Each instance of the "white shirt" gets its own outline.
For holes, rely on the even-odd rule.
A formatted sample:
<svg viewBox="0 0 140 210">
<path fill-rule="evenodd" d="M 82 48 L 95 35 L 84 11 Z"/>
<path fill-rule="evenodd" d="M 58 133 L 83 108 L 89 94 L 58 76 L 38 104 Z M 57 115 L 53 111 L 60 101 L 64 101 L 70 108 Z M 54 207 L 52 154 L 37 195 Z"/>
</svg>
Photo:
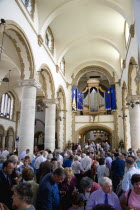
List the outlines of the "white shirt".
<svg viewBox="0 0 140 210">
<path fill-rule="evenodd" d="M 23 151 L 20 156 L 21 160 L 23 160 L 25 156 L 29 156 L 29 153 L 26 153 L 26 151 Z"/>
<path fill-rule="evenodd" d="M 131 178 L 133 174 L 140 174 L 140 171 L 134 167 L 130 167 L 127 172 L 124 176 L 122 183 L 122 187 L 123 191 L 127 191 L 128 189 L 132 189 L 133 187 L 131 183 Z"/>
<path fill-rule="evenodd" d="M 72 166 L 71 166 L 74 173 L 75 174 L 80 174 L 80 172 L 82 169 L 81 163 L 77 160 L 78 161 L 74 161 L 72 164 Z"/>
<path fill-rule="evenodd" d="M 98 180 L 102 177 L 109 177 L 109 169 L 104 165 L 99 165 L 97 169 L 97 174 L 98 182 L 100 181 Z"/>
<path fill-rule="evenodd" d="M 9 155 L 9 151 L 5 150 L 3 151 L 1 156 L 6 157 Z"/>
<path fill-rule="evenodd" d="M 47 160 L 46 159 L 43 155 L 40 155 L 40 156 L 36 158 L 35 163 L 34 165 L 35 169 L 39 169 L 41 163 Z"/>
<path fill-rule="evenodd" d="M 59 160 L 63 162 L 63 156 L 59 154 L 57 157 L 57 161 L 59 161 Z"/>
<path fill-rule="evenodd" d="M 91 169 L 92 160 L 89 156 L 85 156 L 81 161 L 82 169 L 83 171 L 87 171 Z"/>
</svg>

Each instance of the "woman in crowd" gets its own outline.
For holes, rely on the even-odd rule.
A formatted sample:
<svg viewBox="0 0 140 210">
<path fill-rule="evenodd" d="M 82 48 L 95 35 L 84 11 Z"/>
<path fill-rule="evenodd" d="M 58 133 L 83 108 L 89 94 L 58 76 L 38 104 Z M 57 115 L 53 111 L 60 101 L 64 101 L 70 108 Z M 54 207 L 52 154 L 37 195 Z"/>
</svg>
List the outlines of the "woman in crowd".
<svg viewBox="0 0 140 210">
<path fill-rule="evenodd" d="M 76 181 L 76 177 L 74 175 L 72 168 L 68 167 L 67 167 L 64 169 L 65 173 L 66 176 L 64 180 L 60 185 L 60 187 L 61 201 L 62 209 L 66 210 L 71 206 L 72 202 L 72 195 L 76 190 L 77 183 Z"/>
<path fill-rule="evenodd" d="M 132 190 L 130 189 L 127 191 L 126 192 L 123 199 L 121 203 L 122 207 L 123 210 L 130 210 L 128 209 L 136 210 L 140 210 L 140 174 L 134 174 L 131 179 L 131 182 L 133 186 L 133 189 Z"/>
<path fill-rule="evenodd" d="M 95 182 L 93 182 L 93 180 L 88 177 L 83 177 L 80 182 L 80 198 L 81 198 L 83 202 L 83 206 L 85 206 L 88 199 L 91 193 L 101 188 L 100 185 Z"/>
<path fill-rule="evenodd" d="M 32 203 L 35 207 L 36 203 L 36 202 L 38 190 L 39 186 L 35 181 L 34 179 L 35 175 L 32 170 L 31 168 L 24 168 L 22 172 L 22 177 L 24 182 L 27 181 L 25 182 L 31 184 L 33 192 Z"/>
<path fill-rule="evenodd" d="M 29 183 L 22 183 L 20 184 L 15 186 L 14 189 L 14 193 L 12 197 L 13 199 L 13 204 L 12 204 L 14 208 L 16 208 L 18 210 L 26 210 L 24 209 L 31 210 L 35 210 L 34 206 L 31 204 L 32 200 L 33 193 L 32 188 L 32 187 Z"/>
<path fill-rule="evenodd" d="M 76 156 L 78 155 L 74 156 L 74 160 L 72 164 L 72 169 L 74 173 L 74 174 L 76 177 L 77 182 L 77 186 L 79 189 L 79 185 L 81 177 L 80 173 L 82 168 L 81 164 L 78 160 L 78 156 Z"/>
</svg>

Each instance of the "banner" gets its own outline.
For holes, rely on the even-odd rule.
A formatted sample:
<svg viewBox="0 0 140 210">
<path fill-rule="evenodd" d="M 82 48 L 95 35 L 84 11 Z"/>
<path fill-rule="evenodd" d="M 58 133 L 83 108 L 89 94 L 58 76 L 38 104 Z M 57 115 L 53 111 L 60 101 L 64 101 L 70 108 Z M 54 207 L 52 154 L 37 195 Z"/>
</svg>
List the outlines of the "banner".
<svg viewBox="0 0 140 210">
<path fill-rule="evenodd" d="M 82 109 L 83 111 L 83 95 L 77 88 L 77 110 L 81 111 Z"/>
<path fill-rule="evenodd" d="M 116 108 L 116 94 L 115 85 L 111 85 L 111 88 L 110 86 L 106 92 L 105 91 L 105 96 L 106 110 L 116 110 L 117 106 Z"/>
<path fill-rule="evenodd" d="M 78 87 L 74 86 L 72 88 L 72 111 L 75 112 L 77 111 L 77 88 Z"/>
<path fill-rule="evenodd" d="M 115 85 L 111 85 L 110 90 L 111 88 L 111 108 L 112 110 L 116 110 L 116 94 Z"/>
<path fill-rule="evenodd" d="M 111 88 L 109 87 L 107 91 L 105 93 L 105 98 L 106 110 L 111 110 Z"/>
</svg>

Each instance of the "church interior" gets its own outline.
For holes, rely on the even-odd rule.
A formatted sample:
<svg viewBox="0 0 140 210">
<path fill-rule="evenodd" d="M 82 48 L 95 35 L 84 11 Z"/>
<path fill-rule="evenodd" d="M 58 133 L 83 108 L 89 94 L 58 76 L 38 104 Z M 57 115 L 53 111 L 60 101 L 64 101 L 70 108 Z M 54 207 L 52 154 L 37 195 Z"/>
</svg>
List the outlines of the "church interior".
<svg viewBox="0 0 140 210">
<path fill-rule="evenodd" d="M 52 151 L 59 147 L 62 151 L 66 148 L 69 142 L 83 145 L 87 142 L 94 141 L 95 143 L 108 142 L 112 149 L 122 147 L 126 152 L 130 147 L 136 151 L 140 146 L 140 67 L 140 0 L 134 0 L 40 0 L 1 0 L 0 3 L 0 112 L 0 147 L 7 148 L 11 152 L 18 148 L 19 153 L 27 149 L 33 153 L 35 145 L 40 149 L 44 149 L 48 148 Z"/>
</svg>

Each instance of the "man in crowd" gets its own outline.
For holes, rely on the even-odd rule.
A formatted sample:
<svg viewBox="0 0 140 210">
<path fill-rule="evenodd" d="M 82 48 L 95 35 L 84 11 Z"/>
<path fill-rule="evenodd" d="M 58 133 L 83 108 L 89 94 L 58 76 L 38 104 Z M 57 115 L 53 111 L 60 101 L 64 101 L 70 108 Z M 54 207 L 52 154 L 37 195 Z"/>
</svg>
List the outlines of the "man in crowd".
<svg viewBox="0 0 140 210">
<path fill-rule="evenodd" d="M 123 179 L 125 167 L 125 161 L 120 158 L 119 157 L 119 153 L 114 153 L 115 159 L 116 160 L 113 160 L 111 168 L 111 172 L 113 185 L 114 192 L 116 192 L 116 189 L 121 180 Z"/>
<path fill-rule="evenodd" d="M 28 149 L 25 150 L 27 151 L 23 151 L 20 156 L 21 160 L 23 160 L 25 156 L 29 156 L 30 150 Z"/>
<path fill-rule="evenodd" d="M 37 202 L 37 209 L 40 210 L 55 210 L 59 209 L 60 202 L 60 198 L 58 186 L 58 183 L 60 183 L 64 180 L 65 176 L 64 169 L 60 168 L 58 168 L 52 173 L 47 174 L 42 180 L 39 187 L 39 190 Z"/>
<path fill-rule="evenodd" d="M 117 196 L 113 191 L 112 193 L 112 183 L 111 179 L 110 179 L 107 177 L 103 177 L 102 179 L 101 177 L 99 184 L 101 185 L 102 189 L 97 190 L 92 193 L 89 198 L 87 202 L 86 208 L 84 209 L 89 210 L 93 209 L 96 205 L 101 204 L 109 204 L 114 207 L 115 210 L 121 210 L 120 202 Z"/>
<path fill-rule="evenodd" d="M 11 189 L 13 185 L 11 174 L 13 173 L 14 169 L 14 163 L 10 160 L 8 160 L 3 163 L 2 170 L 0 172 L 0 202 L 4 203 L 10 210 L 12 207 L 12 195 L 13 193 Z"/>
<path fill-rule="evenodd" d="M 131 182 L 131 178 L 133 174 L 140 174 L 140 172 L 136 167 L 135 169 L 134 162 L 134 158 L 132 157 L 128 157 L 126 160 L 126 166 L 128 170 L 126 174 L 124 176 L 122 183 L 122 189 L 124 192 L 128 190 L 128 189 L 132 189 L 133 188 Z"/>
</svg>

